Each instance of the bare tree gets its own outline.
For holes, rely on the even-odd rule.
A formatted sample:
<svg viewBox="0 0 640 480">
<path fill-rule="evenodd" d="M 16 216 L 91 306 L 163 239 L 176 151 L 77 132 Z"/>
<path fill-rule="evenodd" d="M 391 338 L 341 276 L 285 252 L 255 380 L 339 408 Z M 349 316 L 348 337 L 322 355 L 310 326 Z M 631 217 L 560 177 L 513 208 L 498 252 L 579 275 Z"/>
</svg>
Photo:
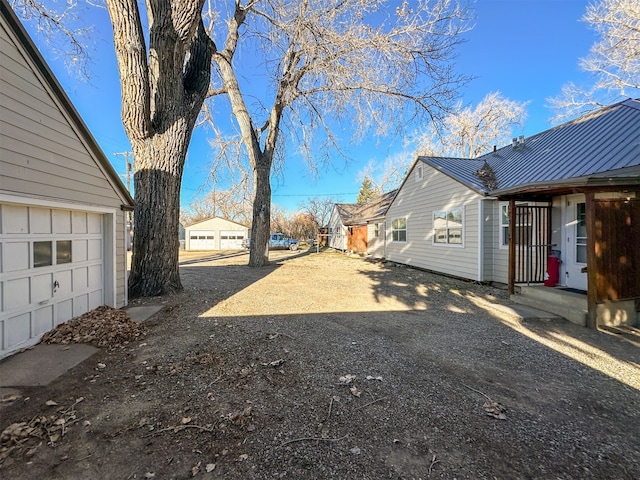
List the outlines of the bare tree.
<svg viewBox="0 0 640 480">
<path fill-rule="evenodd" d="M 638 96 L 640 92 L 640 7 L 637 0 L 601 0 L 588 6 L 582 20 L 586 22 L 599 34 L 600 38 L 591 48 L 589 55 L 579 60 L 581 69 L 592 74 L 593 84 L 586 88 L 570 83 L 563 86 L 561 93 L 558 97 L 547 99 L 549 105 L 555 113 L 552 121 L 557 122 L 581 115 L 610 103 L 618 97 Z"/>
<path fill-rule="evenodd" d="M 246 225 L 250 225 L 251 215 L 251 202 L 244 195 L 242 191 L 233 188 L 226 190 L 213 190 L 204 196 L 190 203 L 188 209 L 181 209 L 181 222 L 186 225 L 190 225 L 216 216 Z"/>
<path fill-rule="evenodd" d="M 252 172 L 255 190 L 249 266 L 259 267 L 268 263 L 267 243 L 270 231 L 271 187 L 270 182 L 275 160 L 283 153 L 282 129 L 288 129 L 313 167 L 315 160 L 327 157 L 329 149 L 339 147 L 334 128 L 346 121 L 356 138 L 373 128 L 382 133 L 422 114 L 435 121 L 457 96 L 457 88 L 468 79 L 454 73 L 451 62 L 455 46 L 462 41 L 460 34 L 466 30 L 466 10 L 455 0 L 404 2 L 394 8 L 389 0 L 249 0 L 245 2 L 237 0 L 224 19 L 216 17 L 225 13 L 223 8 L 212 9 L 212 18 L 218 18 L 217 25 L 227 24 L 226 35 L 218 34 L 213 58 L 221 83 L 212 85 L 211 94 L 223 92 L 227 95 Z M 256 99 L 242 81 L 253 74 L 256 82 L 270 86 L 268 93 Z M 259 67 L 240 69 L 249 59 L 249 53 L 241 54 L 242 48 L 260 57 Z"/>
<path fill-rule="evenodd" d="M 210 84 L 213 43 L 205 30 L 201 14 L 205 0 L 147 0 L 147 13 L 148 34 L 144 30 L 137 0 L 106 0 L 112 24 L 122 92 L 122 120 L 135 157 L 134 185 L 135 191 L 135 239 L 129 285 L 129 291 L 132 296 L 151 296 L 182 289 L 178 267 L 178 239 L 180 188 L 187 150 L 193 129 Z"/>
<path fill-rule="evenodd" d="M 10 4 L 14 11 L 24 20 L 34 24 L 51 51 L 63 58 L 67 69 L 83 78 L 89 78 L 87 65 L 90 60 L 89 52 L 91 41 L 91 35 L 93 28 L 84 24 L 81 18 L 82 14 L 78 0 L 67 0 L 63 5 L 46 3 L 42 0 L 10 0 Z"/>
<path fill-rule="evenodd" d="M 499 92 L 489 93 L 475 108 L 458 106 L 454 112 L 446 116 L 443 122 L 444 126 L 442 131 L 430 127 L 418 141 L 418 154 L 432 156 L 448 156 L 464 158 L 475 158 L 484 153 L 488 152 L 493 145 L 508 143 L 513 127 L 522 126 L 526 115 L 526 103 L 512 101 L 502 97 Z"/>
<path fill-rule="evenodd" d="M 318 229 L 327 225 L 334 205 L 338 200 L 331 197 L 322 198 L 318 197 L 313 197 L 306 200 L 298 205 L 298 209 L 312 219 Z"/>
</svg>

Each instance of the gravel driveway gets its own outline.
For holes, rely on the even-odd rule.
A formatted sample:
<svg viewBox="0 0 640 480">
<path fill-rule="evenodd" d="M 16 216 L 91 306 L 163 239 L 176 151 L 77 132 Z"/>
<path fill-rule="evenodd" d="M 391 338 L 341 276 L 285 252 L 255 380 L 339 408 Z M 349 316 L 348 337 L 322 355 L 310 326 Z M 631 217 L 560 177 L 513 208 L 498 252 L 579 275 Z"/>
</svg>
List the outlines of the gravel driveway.
<svg viewBox="0 0 640 480">
<path fill-rule="evenodd" d="M 167 307 L 148 322 L 150 330 L 144 340 L 118 348 L 105 349 L 51 385 L 26 391 L 29 401 L 2 408 L 2 426 L 41 414 L 47 400 L 53 400 L 62 408 L 83 397 L 74 408 L 78 420 L 54 446 L 41 445 L 30 456 L 18 451 L 0 465 L 3 478 L 72 478 L 376 479 L 485 479 L 640 479 L 640 349 L 636 330 L 624 337 L 592 331 L 564 322 L 517 322 L 499 316 L 489 305 L 509 302 L 503 290 L 330 252 L 301 252 L 272 252 L 272 266 L 249 270 L 246 256 L 184 255 L 180 269 L 186 291 L 180 295 L 144 300 Z"/>
</svg>

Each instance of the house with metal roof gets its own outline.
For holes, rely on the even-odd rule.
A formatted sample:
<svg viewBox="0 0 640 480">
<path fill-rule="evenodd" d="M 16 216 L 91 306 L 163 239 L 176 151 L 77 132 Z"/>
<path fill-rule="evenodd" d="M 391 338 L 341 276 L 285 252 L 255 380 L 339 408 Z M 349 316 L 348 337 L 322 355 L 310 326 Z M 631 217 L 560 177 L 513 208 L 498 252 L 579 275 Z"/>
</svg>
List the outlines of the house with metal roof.
<svg viewBox="0 0 640 480">
<path fill-rule="evenodd" d="M 386 212 L 386 241 L 384 255 L 388 260 L 476 281 L 505 284 L 518 300 L 549 310 L 552 300 L 546 296 L 552 291 L 565 296 L 557 304 L 566 303 L 566 296 L 573 296 L 577 303 L 563 310 L 558 306 L 559 314 L 577 323 L 594 327 L 605 325 L 637 324 L 640 300 L 640 100 L 629 99 L 526 138 L 514 139 L 511 144 L 474 159 L 431 157 L 418 157 Z"/>
</svg>

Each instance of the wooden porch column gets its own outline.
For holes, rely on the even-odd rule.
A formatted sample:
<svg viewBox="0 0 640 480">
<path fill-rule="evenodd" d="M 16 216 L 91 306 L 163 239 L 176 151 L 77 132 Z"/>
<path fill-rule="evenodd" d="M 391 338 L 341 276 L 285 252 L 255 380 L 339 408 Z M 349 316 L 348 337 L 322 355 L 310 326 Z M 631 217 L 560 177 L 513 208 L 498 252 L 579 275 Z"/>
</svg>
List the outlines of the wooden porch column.
<svg viewBox="0 0 640 480">
<path fill-rule="evenodd" d="M 515 241 L 516 236 L 514 233 L 516 226 L 516 221 L 515 200 L 510 198 L 509 203 L 509 228 L 508 251 L 508 291 L 509 295 L 513 295 L 515 292 L 515 254 L 516 250 Z"/>
<path fill-rule="evenodd" d="M 587 327 L 593 329 L 597 329 L 597 270 L 596 245 L 595 205 L 595 195 L 591 192 L 585 193 L 586 203 L 586 217 L 585 217 L 587 236 L 587 296 L 588 304 Z"/>
</svg>

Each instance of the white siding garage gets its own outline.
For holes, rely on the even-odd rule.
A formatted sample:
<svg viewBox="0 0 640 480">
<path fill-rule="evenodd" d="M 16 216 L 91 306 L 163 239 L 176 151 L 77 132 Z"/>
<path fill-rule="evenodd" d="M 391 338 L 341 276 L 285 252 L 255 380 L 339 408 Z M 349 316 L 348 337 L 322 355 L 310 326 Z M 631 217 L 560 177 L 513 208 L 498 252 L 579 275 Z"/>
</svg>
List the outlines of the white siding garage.
<svg viewBox="0 0 640 480">
<path fill-rule="evenodd" d="M 0 344 L 3 351 L 10 351 L 29 343 L 60 323 L 104 304 L 105 294 L 104 215 L 99 213 L 45 208 L 23 205 L 1 204 L 0 209 L 0 250 L 1 254 L 0 275 L 1 308 L 0 325 Z"/>
<path fill-rule="evenodd" d="M 41 336 L 58 324 L 103 304 L 118 308 L 127 305 L 126 234 L 126 215 L 133 207 L 133 200 L 7 2 L 0 0 L 0 359 L 38 342 Z"/>
<path fill-rule="evenodd" d="M 248 228 L 241 224 L 218 217 L 214 217 L 194 224 L 185 228 L 186 234 L 186 250 L 236 250 L 242 248 L 242 240 L 248 237 Z"/>
</svg>

